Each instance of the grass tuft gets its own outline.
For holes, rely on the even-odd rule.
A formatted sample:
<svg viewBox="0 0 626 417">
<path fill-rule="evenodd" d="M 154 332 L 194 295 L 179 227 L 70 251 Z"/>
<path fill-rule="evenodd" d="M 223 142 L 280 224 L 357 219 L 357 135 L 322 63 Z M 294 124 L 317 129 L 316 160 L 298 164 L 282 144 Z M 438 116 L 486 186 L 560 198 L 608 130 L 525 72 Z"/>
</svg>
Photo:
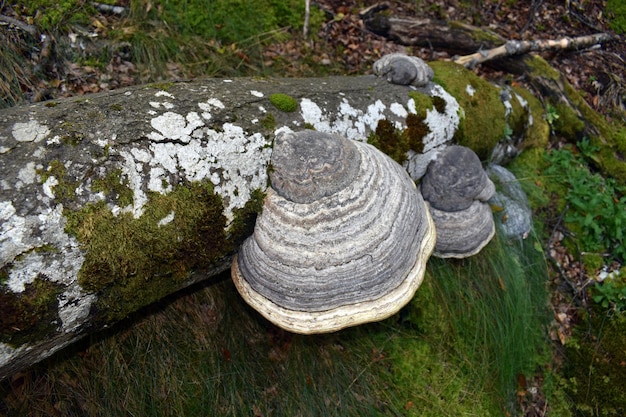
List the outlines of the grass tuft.
<svg viewBox="0 0 626 417">
<path fill-rule="evenodd" d="M 116 329 L 93 337 L 90 343 L 81 344 L 30 370 L 21 380 L 4 381 L 0 392 L 8 415 L 24 415 L 35 400 L 45 409 L 46 401 L 63 415 L 125 416 L 130 415 L 197 415 L 384 416 L 496 416 L 515 408 L 517 375 L 533 376 L 536 366 L 544 359 L 545 265 L 533 239 L 512 245 L 498 238 L 476 257 L 463 261 L 431 259 L 425 281 L 412 302 L 396 315 L 383 322 L 369 324 L 326 335 L 304 336 L 284 332 L 264 320 L 241 300 L 228 277 L 161 302 Z"/>
</svg>

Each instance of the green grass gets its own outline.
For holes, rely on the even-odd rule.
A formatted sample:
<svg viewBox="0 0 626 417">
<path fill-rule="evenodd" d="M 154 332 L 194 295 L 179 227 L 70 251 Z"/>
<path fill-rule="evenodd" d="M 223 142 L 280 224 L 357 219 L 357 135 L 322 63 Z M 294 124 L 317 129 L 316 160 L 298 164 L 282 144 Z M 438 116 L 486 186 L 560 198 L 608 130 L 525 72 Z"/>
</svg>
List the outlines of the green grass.
<svg viewBox="0 0 626 417">
<path fill-rule="evenodd" d="M 476 257 L 465 261 L 431 260 L 425 282 L 413 301 L 398 314 L 384 322 L 368 324 L 329 335 L 303 336 L 286 333 L 272 326 L 242 302 L 228 277 L 165 301 L 114 330 L 93 337 L 92 341 L 75 347 L 27 372 L 19 387 L 5 380 L 0 396 L 8 405 L 7 416 L 22 415 L 36 403 L 39 408 L 54 407 L 63 415 L 123 416 L 130 415 L 170 416 L 176 415 L 379 416 L 501 416 L 505 410 L 515 411 L 518 374 L 531 378 L 545 359 L 547 344 L 543 334 L 546 315 L 546 267 L 533 239 L 509 244 L 498 238 Z"/>
</svg>

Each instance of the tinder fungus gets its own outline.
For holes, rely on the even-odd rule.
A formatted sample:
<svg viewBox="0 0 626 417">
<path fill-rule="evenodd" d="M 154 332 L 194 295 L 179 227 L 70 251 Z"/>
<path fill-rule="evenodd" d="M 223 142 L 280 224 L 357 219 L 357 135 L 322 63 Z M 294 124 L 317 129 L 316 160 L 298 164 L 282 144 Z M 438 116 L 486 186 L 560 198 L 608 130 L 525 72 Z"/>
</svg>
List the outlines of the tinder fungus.
<svg viewBox="0 0 626 417">
<path fill-rule="evenodd" d="M 437 231 L 437 243 L 434 250 L 434 256 L 445 258 L 465 258 L 476 254 L 491 240 L 495 233 L 495 225 L 490 207 L 487 202 L 495 193 L 494 185 L 485 172 L 478 157 L 471 149 L 461 146 L 449 146 L 444 150 L 430 163 L 424 176 L 421 181 L 420 190 L 427 203 Z"/>
<path fill-rule="evenodd" d="M 284 133 L 276 137 L 271 160 L 271 184 L 252 236 L 245 241 L 232 265 L 232 278 L 243 299 L 270 321 L 289 331 L 306 334 L 336 331 L 346 327 L 384 319 L 394 314 L 410 300 L 422 282 L 425 266 L 435 244 L 434 226 L 423 199 L 406 173 L 398 164 L 372 146 L 333 135 L 312 131 Z"/>
<path fill-rule="evenodd" d="M 434 73 L 427 63 L 420 58 L 399 53 L 392 53 L 382 57 L 374 63 L 373 68 L 374 74 L 381 77 L 385 77 L 387 81 L 394 84 L 405 85 L 424 86 L 433 79 Z"/>
</svg>

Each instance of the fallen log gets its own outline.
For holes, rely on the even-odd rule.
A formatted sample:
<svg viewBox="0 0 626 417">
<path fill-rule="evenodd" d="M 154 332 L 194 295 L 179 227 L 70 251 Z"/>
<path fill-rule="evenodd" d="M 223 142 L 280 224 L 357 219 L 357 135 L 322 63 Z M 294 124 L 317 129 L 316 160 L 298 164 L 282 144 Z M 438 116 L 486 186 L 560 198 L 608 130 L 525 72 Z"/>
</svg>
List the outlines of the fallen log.
<svg viewBox="0 0 626 417">
<path fill-rule="evenodd" d="M 267 167 L 274 135 L 279 130 L 312 128 L 364 141 L 383 119 L 402 129 L 412 102 L 409 87 L 393 85 L 373 76 L 314 79 L 217 79 L 149 85 L 93 95 L 0 110 L 0 379 L 40 360 L 86 334 L 115 323 L 136 310 L 182 288 L 227 270 L 240 243 L 250 234 L 267 185 Z"/>
</svg>

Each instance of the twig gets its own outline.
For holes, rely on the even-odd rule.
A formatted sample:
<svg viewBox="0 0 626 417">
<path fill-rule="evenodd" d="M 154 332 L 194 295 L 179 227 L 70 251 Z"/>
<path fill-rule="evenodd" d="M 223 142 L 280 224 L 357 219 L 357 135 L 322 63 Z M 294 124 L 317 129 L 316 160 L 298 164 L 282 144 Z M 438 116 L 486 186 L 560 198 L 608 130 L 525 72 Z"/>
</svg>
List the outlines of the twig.
<svg viewBox="0 0 626 417">
<path fill-rule="evenodd" d="M 4 22 L 8 24 L 12 25 L 26 32 L 35 37 L 37 34 L 37 30 L 35 26 L 27 24 L 17 19 L 8 16 L 0 15 L 0 22 Z"/>
<path fill-rule="evenodd" d="M 614 36 L 607 33 L 599 33 L 595 34 L 571 38 L 567 37 L 556 40 L 545 40 L 523 41 L 511 40 L 498 47 L 455 58 L 453 61 L 466 67 L 472 67 L 478 64 L 501 57 L 519 55 L 534 51 L 541 51 L 558 49 L 565 50 L 569 50 L 578 49 L 613 40 Z"/>
<path fill-rule="evenodd" d="M 310 0 L 305 0 L 305 14 L 303 28 L 303 37 L 306 41 L 306 39 L 308 35 L 309 24 L 310 12 Z"/>
</svg>

